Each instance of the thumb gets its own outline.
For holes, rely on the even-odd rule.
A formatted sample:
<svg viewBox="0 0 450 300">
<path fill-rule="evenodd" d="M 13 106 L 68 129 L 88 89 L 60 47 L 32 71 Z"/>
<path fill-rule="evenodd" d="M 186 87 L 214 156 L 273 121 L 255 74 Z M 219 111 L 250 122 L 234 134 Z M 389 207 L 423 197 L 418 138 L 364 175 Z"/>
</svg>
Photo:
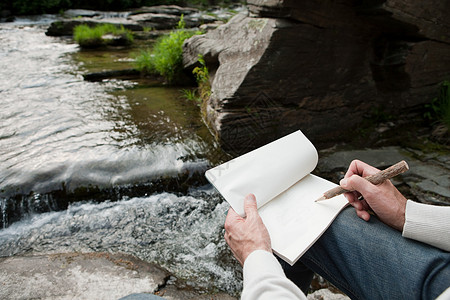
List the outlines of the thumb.
<svg viewBox="0 0 450 300">
<path fill-rule="evenodd" d="M 247 217 L 248 217 L 255 214 L 257 211 L 257 207 L 256 198 L 253 194 L 249 194 L 245 197 L 244 202 L 244 211 Z"/>
<path fill-rule="evenodd" d="M 341 187 L 347 190 L 352 191 L 356 191 L 363 195 L 370 193 L 373 189 L 374 185 L 367 180 L 360 176 L 356 175 L 355 175 L 350 176 L 350 177 L 342 179 L 340 182 Z"/>
</svg>

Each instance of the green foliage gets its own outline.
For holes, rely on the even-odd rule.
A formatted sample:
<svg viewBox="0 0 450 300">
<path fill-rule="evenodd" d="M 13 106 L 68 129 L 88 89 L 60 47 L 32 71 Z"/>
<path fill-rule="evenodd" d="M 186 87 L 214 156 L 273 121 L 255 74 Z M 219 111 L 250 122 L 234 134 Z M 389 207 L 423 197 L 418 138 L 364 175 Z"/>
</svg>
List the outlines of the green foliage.
<svg viewBox="0 0 450 300">
<path fill-rule="evenodd" d="M 184 29 L 185 24 L 182 15 L 181 17 L 177 29 L 173 31 L 169 34 L 157 40 L 155 44 L 151 50 L 142 51 L 136 58 L 135 63 L 137 69 L 145 73 L 157 73 L 164 77 L 169 83 L 175 80 L 182 70 L 182 45 L 185 40 L 196 34 L 202 33 L 198 31 L 196 32 L 188 31 Z"/>
<path fill-rule="evenodd" d="M 133 36 L 131 32 L 127 30 L 122 26 L 119 28 L 112 24 L 102 24 L 94 27 L 90 27 L 87 25 L 79 25 L 74 28 L 74 38 L 77 43 L 82 47 L 95 47 L 105 45 L 109 42 L 103 39 L 103 36 L 107 34 L 111 34 L 123 37 L 130 44 L 133 40 Z"/>
<path fill-rule="evenodd" d="M 430 103 L 425 106 L 426 107 L 425 118 L 433 122 L 442 122 L 450 131 L 450 81 L 444 81 L 440 86 L 438 96 L 432 99 Z"/>
<path fill-rule="evenodd" d="M 183 89 L 182 91 L 184 98 L 188 99 L 187 100 L 196 102 L 199 104 L 201 103 L 201 99 L 197 94 L 197 88 L 193 89 Z"/>
<path fill-rule="evenodd" d="M 200 54 L 198 55 L 199 59 L 200 66 L 196 67 L 192 72 L 195 76 L 198 87 L 192 90 L 183 90 L 184 97 L 189 100 L 195 102 L 202 107 L 202 111 L 205 112 L 206 110 L 206 104 L 211 94 L 211 88 L 209 78 L 209 72 L 204 59 L 202 55 Z"/>
<path fill-rule="evenodd" d="M 209 78 L 209 72 L 205 62 L 204 58 L 200 53 L 198 56 L 199 58 L 198 60 L 201 66 L 194 68 L 193 73 L 195 76 L 198 85 L 200 96 L 203 102 L 210 98 L 211 92 L 211 88 Z"/>
</svg>

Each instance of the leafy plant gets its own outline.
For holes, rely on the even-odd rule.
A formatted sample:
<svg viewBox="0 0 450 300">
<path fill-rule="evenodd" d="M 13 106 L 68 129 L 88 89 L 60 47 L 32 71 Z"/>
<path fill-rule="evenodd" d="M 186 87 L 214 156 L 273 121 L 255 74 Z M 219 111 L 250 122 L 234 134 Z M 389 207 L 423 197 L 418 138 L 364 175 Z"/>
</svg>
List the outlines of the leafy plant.
<svg viewBox="0 0 450 300">
<path fill-rule="evenodd" d="M 182 91 L 184 98 L 185 98 L 190 101 L 198 102 L 201 101 L 201 100 L 197 94 L 197 88 L 193 89 L 183 89 Z"/>
<path fill-rule="evenodd" d="M 450 129 L 450 81 L 444 81 L 440 86 L 438 96 L 432 99 L 432 100 L 429 104 L 425 105 L 426 111 L 424 115 L 426 119 L 430 120 L 432 122 L 441 122 L 446 126 L 449 131 Z"/>
<path fill-rule="evenodd" d="M 122 26 L 120 28 L 112 24 L 103 24 L 93 27 L 88 26 L 83 24 L 84 25 L 79 25 L 74 28 L 74 38 L 81 47 L 95 47 L 105 45 L 109 43 L 108 40 L 104 39 L 104 35 L 111 34 L 117 36 L 121 36 L 121 38 L 125 39 L 126 43 L 131 43 L 133 40 L 133 36 L 131 32 L 127 30 Z"/>
<path fill-rule="evenodd" d="M 202 33 L 198 31 L 194 32 L 185 30 L 185 23 L 182 15 L 178 24 L 177 30 L 172 31 L 170 34 L 158 39 L 152 49 L 143 51 L 137 56 L 135 61 L 137 69 L 146 73 L 157 73 L 164 77 L 169 83 L 174 81 L 181 72 L 182 70 L 182 46 L 184 41 L 194 35 Z"/>
<path fill-rule="evenodd" d="M 205 62 L 204 58 L 200 53 L 198 56 L 198 60 L 200 64 L 200 66 L 193 69 L 193 73 L 195 76 L 197 82 L 201 100 L 205 101 L 210 97 L 211 93 L 211 88 L 209 78 L 209 72 Z"/>
<path fill-rule="evenodd" d="M 184 97 L 189 100 L 194 101 L 200 106 L 203 118 L 208 125 L 207 110 L 207 101 L 211 95 L 211 88 L 208 67 L 207 69 L 206 63 L 203 56 L 199 53 L 198 60 L 201 66 L 197 66 L 192 72 L 195 76 L 198 87 L 192 90 L 183 90 Z"/>
</svg>

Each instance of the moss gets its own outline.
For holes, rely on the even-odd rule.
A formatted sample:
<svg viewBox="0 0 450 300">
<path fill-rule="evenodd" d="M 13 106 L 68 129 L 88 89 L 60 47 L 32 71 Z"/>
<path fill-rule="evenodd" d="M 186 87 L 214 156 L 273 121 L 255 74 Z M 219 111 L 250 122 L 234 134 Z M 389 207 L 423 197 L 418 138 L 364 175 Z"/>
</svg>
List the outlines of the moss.
<svg viewBox="0 0 450 300">
<path fill-rule="evenodd" d="M 83 24 L 84 25 L 79 25 L 74 28 L 74 38 L 77 43 L 82 47 L 86 48 L 90 48 L 104 46 L 113 42 L 104 38 L 105 35 L 110 34 L 115 36 L 119 36 L 124 42 L 122 43 L 128 44 L 133 42 L 133 36 L 131 31 L 127 30 L 122 26 L 118 27 L 112 24 L 103 24 L 93 27 L 88 26 Z"/>
</svg>

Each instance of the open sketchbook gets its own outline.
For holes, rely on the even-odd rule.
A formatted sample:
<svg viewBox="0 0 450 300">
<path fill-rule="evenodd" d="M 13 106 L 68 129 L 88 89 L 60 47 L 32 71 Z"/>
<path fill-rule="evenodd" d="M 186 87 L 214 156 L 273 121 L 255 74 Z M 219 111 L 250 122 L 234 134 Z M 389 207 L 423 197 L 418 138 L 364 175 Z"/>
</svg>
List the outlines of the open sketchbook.
<svg viewBox="0 0 450 300">
<path fill-rule="evenodd" d="M 300 130 L 286 136 L 216 167 L 206 171 L 206 177 L 215 187 L 238 214 L 244 216 L 244 199 L 247 194 L 252 193 L 256 196 L 259 213 L 270 234 L 273 251 L 292 266 L 324 232 L 347 203 L 346 198 L 342 195 L 326 201 L 314 202 L 326 191 L 336 186 L 336 184 L 314 175 L 310 174 L 316 167 L 318 160 L 318 155 L 316 149 Z"/>
</svg>

